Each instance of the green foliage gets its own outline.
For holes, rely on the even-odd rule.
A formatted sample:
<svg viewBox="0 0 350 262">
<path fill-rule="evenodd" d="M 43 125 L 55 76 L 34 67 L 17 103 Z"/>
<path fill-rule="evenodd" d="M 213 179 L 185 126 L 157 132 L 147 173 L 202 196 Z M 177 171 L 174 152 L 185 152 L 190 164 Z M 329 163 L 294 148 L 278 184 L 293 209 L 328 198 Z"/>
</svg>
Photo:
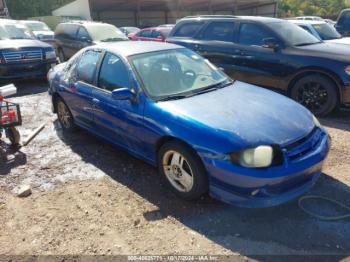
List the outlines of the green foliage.
<svg viewBox="0 0 350 262">
<path fill-rule="evenodd" d="M 328 17 L 337 16 L 341 10 L 345 8 L 350 7 L 350 0 L 280 0 L 279 5 L 279 17 L 288 17 L 313 15 L 317 16 Z"/>
<path fill-rule="evenodd" d="M 52 10 L 53 10 L 61 6 L 70 2 L 72 2 L 72 0 L 6 0 L 7 4 L 11 17 L 17 19 L 22 19 L 30 17 L 40 16 L 51 15 Z"/>
</svg>

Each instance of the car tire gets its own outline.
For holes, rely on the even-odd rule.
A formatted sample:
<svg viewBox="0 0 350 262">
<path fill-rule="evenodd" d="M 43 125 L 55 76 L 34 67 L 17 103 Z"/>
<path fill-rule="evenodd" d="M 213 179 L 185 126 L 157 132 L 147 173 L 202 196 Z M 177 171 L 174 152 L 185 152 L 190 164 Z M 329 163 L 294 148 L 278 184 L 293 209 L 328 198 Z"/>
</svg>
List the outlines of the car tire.
<svg viewBox="0 0 350 262">
<path fill-rule="evenodd" d="M 336 84 L 332 80 L 325 76 L 318 74 L 311 74 L 313 75 L 308 75 L 298 80 L 294 85 L 291 90 L 290 94 L 291 98 L 298 102 L 307 108 L 313 113 L 317 116 L 325 116 L 332 112 L 336 108 L 338 104 L 338 93 Z"/>
<path fill-rule="evenodd" d="M 13 146 L 18 146 L 20 143 L 20 134 L 16 127 L 10 127 L 6 129 L 6 134 L 8 138 Z"/>
<path fill-rule="evenodd" d="M 60 124 L 63 130 L 63 131 L 70 132 L 74 131 L 76 128 L 73 117 L 70 111 L 70 110 L 64 101 L 59 97 L 55 99 L 55 104 L 57 111 L 57 116 Z"/>
<path fill-rule="evenodd" d="M 66 58 L 64 53 L 62 49 L 58 49 L 57 54 L 58 52 L 58 57 L 59 63 L 62 63 L 66 61 Z"/>
<path fill-rule="evenodd" d="M 208 180 L 207 173 L 201 160 L 197 154 L 192 149 L 180 142 L 173 141 L 165 144 L 161 147 L 158 153 L 158 167 L 163 183 L 168 187 L 179 197 L 186 200 L 194 200 L 199 198 L 203 195 L 208 192 Z"/>
</svg>

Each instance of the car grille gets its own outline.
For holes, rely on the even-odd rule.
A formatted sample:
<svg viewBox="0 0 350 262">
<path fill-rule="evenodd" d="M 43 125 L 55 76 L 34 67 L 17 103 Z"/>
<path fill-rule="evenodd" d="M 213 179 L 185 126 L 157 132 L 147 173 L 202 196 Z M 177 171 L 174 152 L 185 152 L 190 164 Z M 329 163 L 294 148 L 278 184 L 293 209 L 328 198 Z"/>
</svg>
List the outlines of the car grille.
<svg viewBox="0 0 350 262">
<path fill-rule="evenodd" d="M 2 53 L 5 61 L 7 63 L 24 62 L 28 61 L 29 62 L 35 61 L 39 61 L 43 60 L 43 54 L 41 50 L 34 50 L 30 51 L 10 51 L 4 52 Z"/>
<path fill-rule="evenodd" d="M 315 150 L 316 148 L 320 143 L 324 135 L 324 132 L 319 128 L 315 128 L 310 134 L 294 143 L 285 147 L 284 150 L 285 151 L 288 158 L 293 161 L 299 159 Z"/>
</svg>

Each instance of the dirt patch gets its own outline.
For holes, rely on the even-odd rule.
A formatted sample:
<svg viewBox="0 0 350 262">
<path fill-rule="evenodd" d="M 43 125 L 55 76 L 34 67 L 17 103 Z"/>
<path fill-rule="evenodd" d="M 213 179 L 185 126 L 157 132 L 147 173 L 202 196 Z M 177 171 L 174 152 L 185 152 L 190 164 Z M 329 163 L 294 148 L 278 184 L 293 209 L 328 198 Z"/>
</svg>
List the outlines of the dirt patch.
<svg viewBox="0 0 350 262">
<path fill-rule="evenodd" d="M 46 85 L 42 83 L 23 84 L 20 95 L 10 100 L 20 103 L 22 107 L 24 125 L 20 132 L 25 136 L 42 123 L 47 123 L 46 129 L 36 138 L 32 144 L 15 154 L 9 153 L 6 159 L 0 157 L 0 254 L 62 255 L 77 254 L 197 254 L 239 254 L 253 259 L 256 255 L 277 254 L 335 254 L 345 258 L 350 252 L 350 221 L 324 222 L 311 218 L 299 209 L 296 201 L 277 207 L 257 210 L 246 209 L 229 206 L 206 197 L 196 202 L 181 201 L 161 186 L 159 178 L 154 168 L 103 142 L 83 131 L 79 131 L 68 137 L 62 133 L 55 117 L 51 112 L 50 100 L 45 91 Z M 350 112 L 343 111 L 322 121 L 332 136 L 333 146 L 325 168 L 325 173 L 311 193 L 330 197 L 350 205 Z M 31 184 L 34 193 L 26 199 L 17 198 L 13 193 L 16 187 L 25 184 Z M 314 202 L 313 207 L 320 211 L 334 212 L 333 207 Z"/>
</svg>

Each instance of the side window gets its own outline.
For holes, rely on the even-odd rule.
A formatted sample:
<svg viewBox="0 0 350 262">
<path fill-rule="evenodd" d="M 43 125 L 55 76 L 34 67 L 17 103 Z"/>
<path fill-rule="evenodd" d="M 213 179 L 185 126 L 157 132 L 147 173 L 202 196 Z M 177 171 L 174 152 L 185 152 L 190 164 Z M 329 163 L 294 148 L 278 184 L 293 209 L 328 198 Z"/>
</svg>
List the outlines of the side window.
<svg viewBox="0 0 350 262">
<path fill-rule="evenodd" d="M 270 38 L 275 38 L 275 36 L 260 26 L 255 24 L 249 23 L 243 23 L 240 25 L 239 38 L 239 43 L 244 45 L 255 46 L 262 46 L 264 43 L 263 39 Z"/>
<path fill-rule="evenodd" d="M 308 32 L 312 34 L 312 32 L 308 26 L 303 25 L 299 26 Z"/>
<path fill-rule="evenodd" d="M 202 26 L 205 23 L 198 22 L 194 22 L 196 23 L 187 23 L 179 27 L 174 34 L 174 37 L 191 37 L 195 36 L 195 35 Z"/>
<path fill-rule="evenodd" d="M 89 84 L 93 84 L 95 74 L 98 61 L 99 61 L 100 56 L 100 52 L 95 51 L 91 50 L 89 50 L 84 53 L 80 59 L 77 69 L 77 76 L 78 80 Z"/>
<path fill-rule="evenodd" d="M 71 39 L 72 40 L 76 38 L 76 34 L 78 29 L 78 26 L 74 25 L 66 25 L 65 30 L 65 36 L 67 39 Z"/>
<path fill-rule="evenodd" d="M 152 38 L 159 38 L 157 37 L 161 36 L 161 32 L 156 30 L 153 30 L 152 34 Z"/>
<path fill-rule="evenodd" d="M 213 22 L 208 26 L 203 35 L 203 39 L 206 40 L 214 40 L 219 41 L 232 42 L 233 38 L 234 26 L 236 25 L 232 22 Z"/>
<path fill-rule="evenodd" d="M 339 25 L 344 26 L 349 26 L 350 24 L 350 12 L 343 12 L 343 13 L 340 18 L 338 22 Z"/>
<path fill-rule="evenodd" d="M 152 31 L 150 30 L 143 30 L 145 31 L 141 31 L 138 35 L 140 37 L 151 38 L 152 34 Z"/>
<path fill-rule="evenodd" d="M 77 35 L 77 39 L 80 40 L 84 38 L 90 40 L 88 39 L 92 39 L 91 38 L 89 34 L 85 28 L 83 27 L 79 27 L 78 33 Z"/>
<path fill-rule="evenodd" d="M 123 61 L 117 56 L 110 53 L 107 53 L 102 64 L 100 72 L 98 86 L 109 91 L 113 91 L 113 90 L 121 88 L 130 88 L 129 74 L 127 69 Z"/>
</svg>

